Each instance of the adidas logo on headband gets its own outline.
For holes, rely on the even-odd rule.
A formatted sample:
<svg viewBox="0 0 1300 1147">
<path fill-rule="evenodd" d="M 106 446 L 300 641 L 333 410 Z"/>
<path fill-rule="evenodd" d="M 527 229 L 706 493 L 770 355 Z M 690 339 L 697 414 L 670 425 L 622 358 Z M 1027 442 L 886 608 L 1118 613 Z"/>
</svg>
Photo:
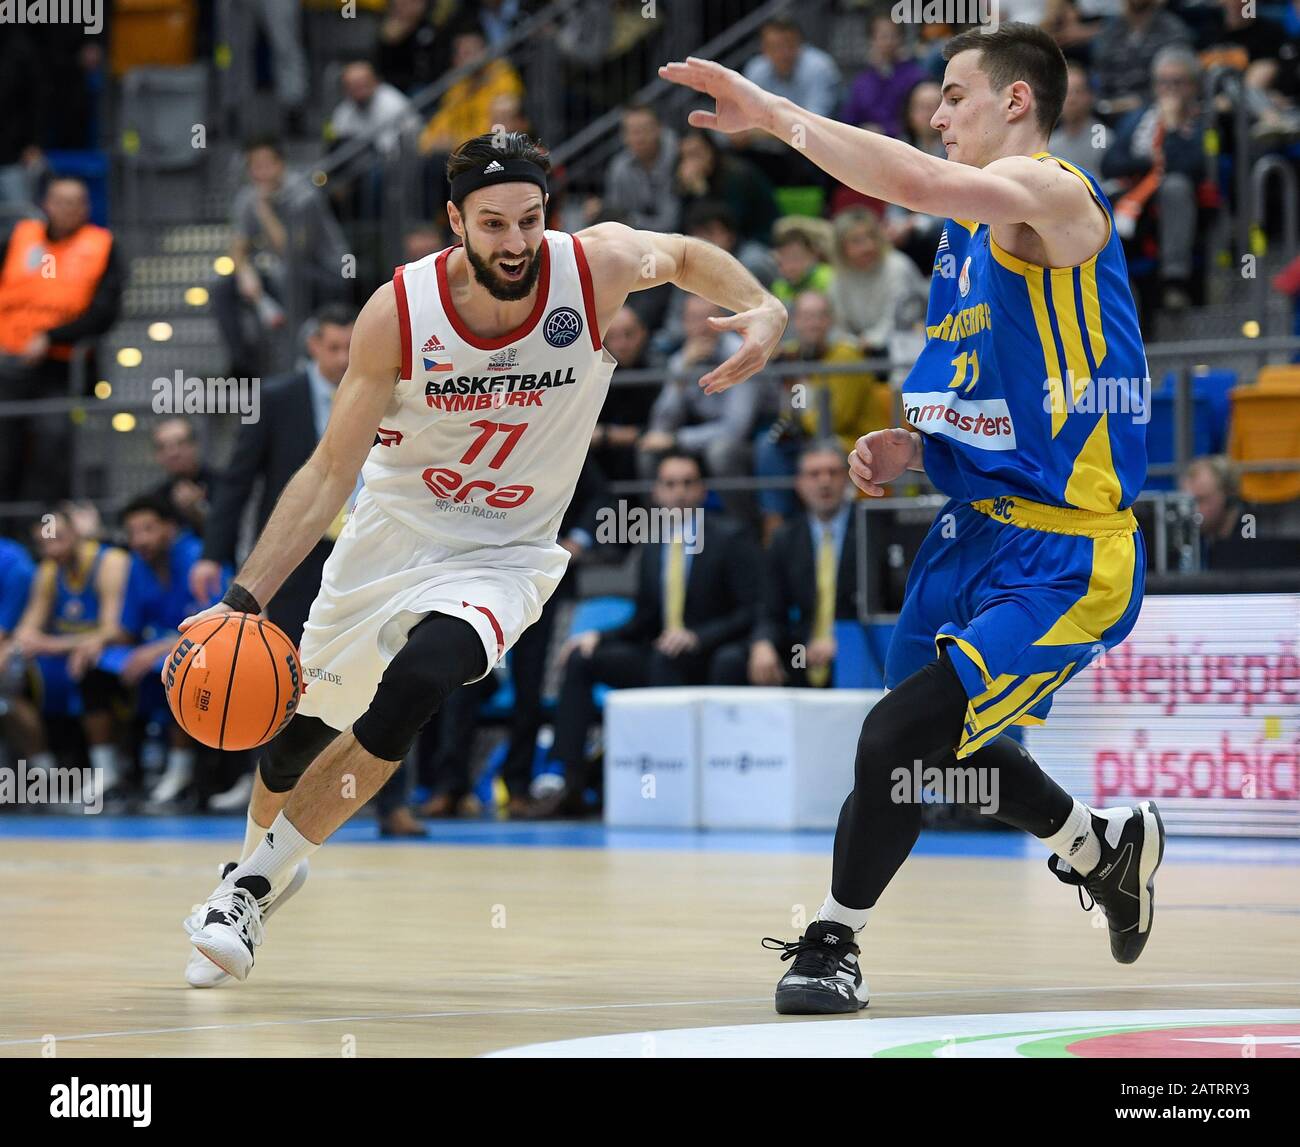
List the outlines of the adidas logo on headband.
<svg viewBox="0 0 1300 1147">
<path fill-rule="evenodd" d="M 540 165 L 522 157 L 494 157 L 487 159 L 483 167 L 460 172 L 451 179 L 450 197 L 454 203 L 460 204 L 469 193 L 477 189 L 501 183 L 523 182 L 535 184 L 545 194 L 547 190 L 547 177 Z"/>
</svg>

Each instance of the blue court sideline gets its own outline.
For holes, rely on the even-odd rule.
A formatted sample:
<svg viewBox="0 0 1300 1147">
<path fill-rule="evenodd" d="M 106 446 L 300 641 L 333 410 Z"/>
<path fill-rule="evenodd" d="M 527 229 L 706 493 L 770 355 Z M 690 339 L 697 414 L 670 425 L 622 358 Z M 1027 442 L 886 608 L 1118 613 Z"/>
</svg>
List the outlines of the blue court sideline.
<svg viewBox="0 0 1300 1147">
<path fill-rule="evenodd" d="M 536 824 L 468 820 L 429 823 L 429 836 L 423 840 L 388 841 L 379 839 L 373 821 L 368 818 L 344 825 L 331 840 L 396 847 L 446 846 L 576 848 L 628 850 L 690 851 L 713 853 L 788 853 L 831 856 L 833 834 L 828 831 L 711 831 L 609 828 L 599 823 L 567 822 Z M 234 841 L 242 836 L 243 818 L 220 816 L 168 816 L 0 815 L 0 840 L 85 840 Z M 1173 837 L 1167 857 L 1184 863 L 1283 864 L 1300 865 L 1300 840 Z M 1036 858 L 1045 855 L 1041 846 L 1023 833 L 992 831 L 984 832 L 923 832 L 914 855 L 1004 858 Z"/>
</svg>

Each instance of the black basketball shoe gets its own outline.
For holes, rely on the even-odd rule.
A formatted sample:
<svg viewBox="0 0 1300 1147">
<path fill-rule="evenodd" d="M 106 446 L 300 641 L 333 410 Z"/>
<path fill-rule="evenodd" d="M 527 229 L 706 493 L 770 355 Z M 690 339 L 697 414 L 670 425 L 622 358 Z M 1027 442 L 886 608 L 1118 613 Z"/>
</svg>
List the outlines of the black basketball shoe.
<svg viewBox="0 0 1300 1147">
<path fill-rule="evenodd" d="M 762 942 L 765 948 L 783 951 L 782 961 L 793 959 L 793 964 L 780 980 L 775 993 L 775 1010 L 781 1015 L 811 1015 L 853 1013 L 867 1006 L 869 995 L 858 961 L 860 950 L 849 927 L 835 922 L 813 921 L 796 942 L 784 942 L 767 936 Z"/>
<path fill-rule="evenodd" d="M 1141 954 L 1150 934 L 1154 911 L 1154 876 L 1163 858 L 1166 833 L 1155 802 L 1145 801 L 1132 809 L 1116 838 L 1112 821 L 1093 815 L 1092 824 L 1101 846 L 1101 856 L 1096 867 L 1085 876 L 1077 872 L 1064 860 L 1056 856 L 1049 857 L 1049 869 L 1064 883 L 1079 886 L 1080 905 L 1090 912 L 1094 905 L 1082 903 L 1085 889 L 1104 913 L 1108 924 L 1112 955 L 1119 963 L 1132 964 Z M 1113 839 L 1106 837 L 1109 828 Z"/>
</svg>

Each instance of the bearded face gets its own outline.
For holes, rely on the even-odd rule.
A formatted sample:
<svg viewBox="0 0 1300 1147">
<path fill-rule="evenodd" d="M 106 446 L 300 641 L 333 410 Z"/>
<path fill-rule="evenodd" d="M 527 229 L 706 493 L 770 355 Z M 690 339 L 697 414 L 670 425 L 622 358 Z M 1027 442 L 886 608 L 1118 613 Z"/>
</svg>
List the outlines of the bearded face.
<svg viewBox="0 0 1300 1147">
<path fill-rule="evenodd" d="M 474 250 L 467 232 L 463 240 L 465 253 L 475 278 L 498 301 L 516 301 L 527 297 L 532 291 L 539 277 L 541 261 L 541 243 L 535 248 L 525 249 L 522 255 L 517 252 L 498 251 L 488 254 Z"/>
</svg>

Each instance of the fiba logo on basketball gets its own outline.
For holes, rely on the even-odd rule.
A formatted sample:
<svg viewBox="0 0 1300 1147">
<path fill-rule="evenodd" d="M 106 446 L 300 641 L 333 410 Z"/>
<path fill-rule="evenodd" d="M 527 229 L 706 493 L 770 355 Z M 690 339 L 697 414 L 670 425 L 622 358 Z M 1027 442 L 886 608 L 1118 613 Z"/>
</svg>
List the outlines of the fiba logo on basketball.
<svg viewBox="0 0 1300 1147">
<path fill-rule="evenodd" d="M 583 328 L 583 321 L 576 311 L 568 307 L 561 307 L 553 311 L 547 316 L 543 328 L 543 335 L 548 344 L 557 348 L 564 348 L 573 344 L 581 335 Z"/>
</svg>

